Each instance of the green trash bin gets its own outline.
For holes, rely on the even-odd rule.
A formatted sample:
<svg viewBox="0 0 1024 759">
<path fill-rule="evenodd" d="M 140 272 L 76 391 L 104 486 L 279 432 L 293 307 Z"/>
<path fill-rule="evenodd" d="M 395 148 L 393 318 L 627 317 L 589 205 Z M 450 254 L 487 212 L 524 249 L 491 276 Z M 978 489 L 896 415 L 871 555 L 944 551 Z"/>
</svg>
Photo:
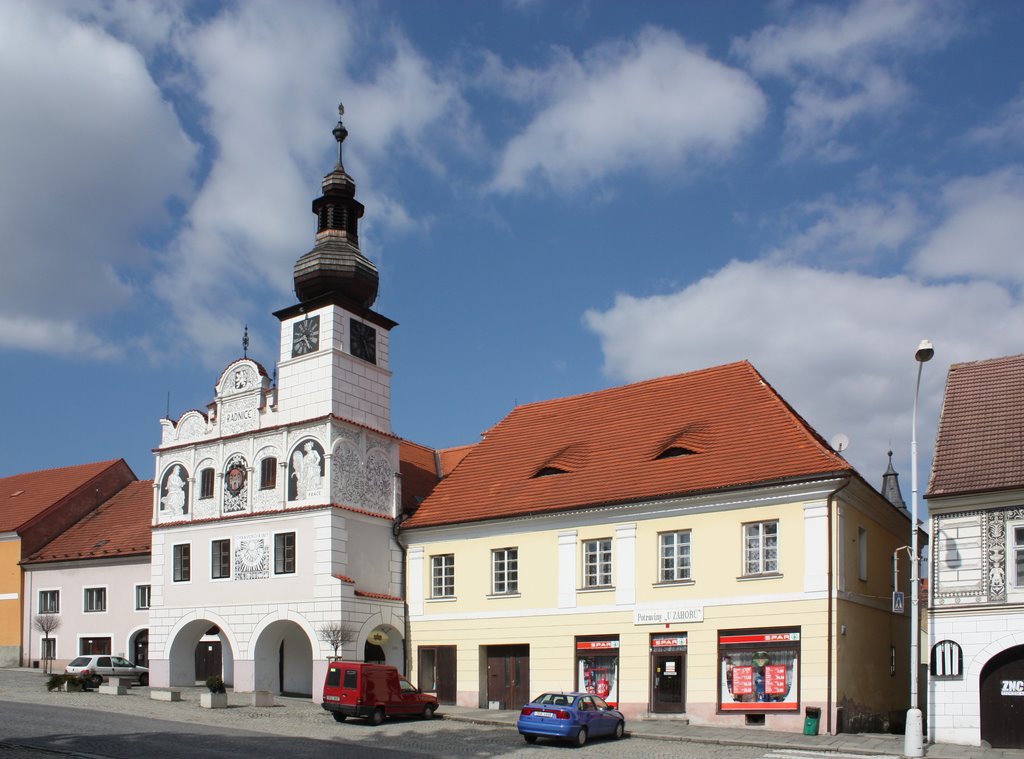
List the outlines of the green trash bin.
<svg viewBox="0 0 1024 759">
<path fill-rule="evenodd" d="M 807 707 L 805 710 L 805 720 L 803 734 L 809 736 L 814 735 L 818 735 L 820 723 L 821 709 L 814 707 Z"/>
</svg>

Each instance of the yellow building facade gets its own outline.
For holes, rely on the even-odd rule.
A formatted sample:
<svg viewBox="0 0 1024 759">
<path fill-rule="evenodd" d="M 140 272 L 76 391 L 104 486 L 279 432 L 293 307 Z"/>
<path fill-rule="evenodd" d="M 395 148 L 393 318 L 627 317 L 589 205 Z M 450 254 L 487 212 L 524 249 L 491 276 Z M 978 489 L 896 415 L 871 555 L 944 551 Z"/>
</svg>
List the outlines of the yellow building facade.
<svg viewBox="0 0 1024 759">
<path fill-rule="evenodd" d="M 585 435 L 588 453 L 566 453 L 565 436 L 573 437 L 571 426 L 558 424 L 559 411 L 580 425 L 580 409 L 537 409 L 547 421 L 518 440 L 514 428 L 531 426 L 529 419 L 498 425 L 421 507 L 402 534 L 407 547 L 407 589 L 412 677 L 422 689 L 437 692 L 442 703 L 515 710 L 543 691 L 587 691 L 599 694 L 631 718 L 686 718 L 696 724 L 747 725 L 794 731 L 803 729 L 808 708 L 820 710 L 821 731 L 896 728 L 905 706 L 908 678 L 909 625 L 907 615 L 892 612 L 892 556 L 909 538 L 909 519 L 847 466 L 826 476 L 797 477 L 703 493 L 533 509 L 515 483 L 517 478 L 537 502 L 571 500 L 572 479 L 602 457 L 596 427 Z M 717 441 L 665 446 L 673 476 L 693 479 L 702 462 L 719 468 L 710 454 Z M 543 450 L 544 429 L 563 428 L 553 458 Z M 515 475 L 520 455 L 533 459 L 526 478 Z M 490 500 L 506 503 L 507 516 L 490 516 Z M 651 480 L 637 479 L 638 497 Z M 596 474 L 615 487 L 619 477 Z M 580 491 L 589 488 L 585 477 L 576 478 Z"/>
</svg>

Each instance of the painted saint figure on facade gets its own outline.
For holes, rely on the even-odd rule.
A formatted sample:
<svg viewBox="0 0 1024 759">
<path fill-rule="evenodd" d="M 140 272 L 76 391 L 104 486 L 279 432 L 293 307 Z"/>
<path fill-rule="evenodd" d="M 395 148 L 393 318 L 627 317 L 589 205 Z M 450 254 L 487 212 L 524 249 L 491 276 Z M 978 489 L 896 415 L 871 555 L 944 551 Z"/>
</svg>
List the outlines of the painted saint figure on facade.
<svg viewBox="0 0 1024 759">
<path fill-rule="evenodd" d="M 296 449 L 292 455 L 290 466 L 290 485 L 289 500 L 302 500 L 319 496 L 322 490 L 323 470 L 323 459 L 322 450 L 316 441 L 309 440 Z"/>
<path fill-rule="evenodd" d="M 173 514 L 180 514 L 185 513 L 187 500 L 187 482 L 182 476 L 182 466 L 176 463 L 165 477 L 161 504 L 161 508 Z"/>
</svg>

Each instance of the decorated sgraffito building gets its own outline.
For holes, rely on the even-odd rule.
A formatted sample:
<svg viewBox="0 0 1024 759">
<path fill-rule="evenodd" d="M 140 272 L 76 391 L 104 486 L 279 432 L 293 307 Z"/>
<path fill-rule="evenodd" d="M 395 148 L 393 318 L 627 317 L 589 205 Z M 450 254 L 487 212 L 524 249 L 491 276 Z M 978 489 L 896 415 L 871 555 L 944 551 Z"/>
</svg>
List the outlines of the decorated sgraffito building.
<svg viewBox="0 0 1024 759">
<path fill-rule="evenodd" d="M 949 370 L 930 483 L 927 494 L 931 533 L 929 635 L 932 646 L 929 667 L 929 730 L 935 742 L 1024 749 L 1024 449 L 1019 445 L 1024 418 L 1024 354 L 953 365 Z"/>
<path fill-rule="evenodd" d="M 232 362 L 216 380 L 214 400 L 205 412 L 193 409 L 175 421 L 163 420 L 154 484 L 150 658 L 153 685 L 190 685 L 210 675 L 220 675 L 238 691 L 257 690 L 311 695 L 320 691 L 328 657 L 336 653 L 325 628 L 341 627 L 340 656 L 404 666 L 405 622 L 402 596 L 402 553 L 392 529 L 402 510 L 403 449 L 413 459 L 422 452 L 392 434 L 390 412 L 389 332 L 396 323 L 371 309 L 379 287 L 377 270 L 358 248 L 358 223 L 364 208 L 355 198 L 355 184 L 343 167 L 341 147 L 347 133 L 340 120 L 333 131 L 338 143 L 338 163 L 322 182 L 323 194 L 312 203 L 317 219 L 316 245 L 294 264 L 294 284 L 298 303 L 275 313 L 282 326 L 276 385 L 264 367 L 247 357 Z M 423 486 L 431 485 L 429 468 Z"/>
</svg>

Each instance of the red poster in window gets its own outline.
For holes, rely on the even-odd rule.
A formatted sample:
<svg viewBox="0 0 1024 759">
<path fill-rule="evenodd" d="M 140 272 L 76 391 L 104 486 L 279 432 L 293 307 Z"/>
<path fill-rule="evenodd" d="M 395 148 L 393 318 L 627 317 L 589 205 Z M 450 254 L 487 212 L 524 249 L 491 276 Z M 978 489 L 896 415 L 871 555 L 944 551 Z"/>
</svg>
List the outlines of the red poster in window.
<svg viewBox="0 0 1024 759">
<path fill-rule="evenodd" d="M 768 665 L 764 667 L 765 681 L 765 693 L 769 695 L 785 695 L 787 691 L 787 667 L 784 665 Z"/>
<path fill-rule="evenodd" d="M 732 693 L 735 695 L 747 695 L 753 693 L 753 672 L 754 670 L 752 666 L 735 666 L 732 670 Z"/>
</svg>

